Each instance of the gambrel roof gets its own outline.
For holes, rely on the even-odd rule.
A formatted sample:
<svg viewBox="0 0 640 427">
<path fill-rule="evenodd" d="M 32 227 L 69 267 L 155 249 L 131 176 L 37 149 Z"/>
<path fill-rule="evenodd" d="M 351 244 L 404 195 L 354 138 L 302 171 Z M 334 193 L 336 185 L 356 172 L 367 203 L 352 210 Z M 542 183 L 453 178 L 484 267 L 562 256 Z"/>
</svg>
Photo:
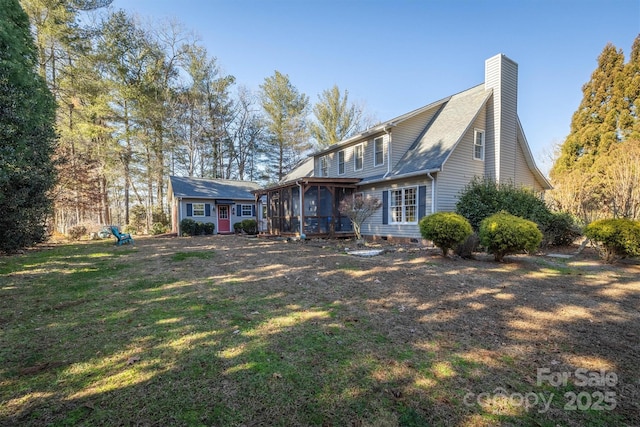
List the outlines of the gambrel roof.
<svg viewBox="0 0 640 427">
<path fill-rule="evenodd" d="M 216 180 L 200 178 L 170 176 L 169 188 L 173 193 L 175 197 L 207 199 L 251 200 L 256 199 L 252 192 L 261 188 L 258 183 L 250 181 L 215 179 Z"/>
</svg>

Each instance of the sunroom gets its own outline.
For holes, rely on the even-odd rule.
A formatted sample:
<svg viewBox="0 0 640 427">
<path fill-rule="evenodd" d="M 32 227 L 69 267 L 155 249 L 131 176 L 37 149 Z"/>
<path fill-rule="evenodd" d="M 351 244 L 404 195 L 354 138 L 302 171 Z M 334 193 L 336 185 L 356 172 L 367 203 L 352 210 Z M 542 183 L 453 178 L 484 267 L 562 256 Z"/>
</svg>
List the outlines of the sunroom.
<svg viewBox="0 0 640 427">
<path fill-rule="evenodd" d="M 259 200 L 267 197 L 263 209 L 265 220 L 261 234 L 274 235 L 312 237 L 350 237 L 354 235 L 350 219 L 339 212 L 339 206 L 341 201 L 354 195 L 359 178 L 329 178 L 307 177 L 281 184 L 255 192 Z"/>
</svg>

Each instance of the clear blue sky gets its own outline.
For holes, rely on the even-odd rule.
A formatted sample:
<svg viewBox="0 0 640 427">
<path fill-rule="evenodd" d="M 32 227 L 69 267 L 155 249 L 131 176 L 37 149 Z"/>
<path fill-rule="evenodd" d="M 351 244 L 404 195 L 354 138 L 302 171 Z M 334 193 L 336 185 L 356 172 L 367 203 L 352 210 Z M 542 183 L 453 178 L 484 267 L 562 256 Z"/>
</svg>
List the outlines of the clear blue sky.
<svg viewBox="0 0 640 427">
<path fill-rule="evenodd" d="M 519 64 L 519 86 L 518 113 L 528 140 L 539 167 L 546 173 L 551 164 L 547 158 L 555 145 L 562 142 L 568 133 L 572 115 L 582 99 L 581 87 L 590 77 L 597 64 L 597 58 L 608 42 L 624 51 L 627 61 L 634 38 L 640 33 L 640 0 L 362 0 L 114 0 L 112 7 L 135 13 L 144 21 L 178 20 L 186 29 L 194 31 L 225 73 L 235 76 L 238 84 L 257 91 L 265 78 L 273 75 L 275 70 L 288 75 L 293 85 L 315 103 L 320 93 L 336 84 L 343 91 L 348 89 L 350 100 L 363 103 L 367 112 L 379 120 L 387 120 L 484 82 L 484 60 L 496 54 L 503 53 Z"/>
</svg>

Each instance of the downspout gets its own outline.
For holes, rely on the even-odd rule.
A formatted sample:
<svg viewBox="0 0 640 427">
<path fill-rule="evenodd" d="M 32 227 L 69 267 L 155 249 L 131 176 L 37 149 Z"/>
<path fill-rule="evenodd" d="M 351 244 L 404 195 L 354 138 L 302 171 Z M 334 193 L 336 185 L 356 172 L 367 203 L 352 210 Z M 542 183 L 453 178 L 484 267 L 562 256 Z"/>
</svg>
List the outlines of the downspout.
<svg viewBox="0 0 640 427">
<path fill-rule="evenodd" d="M 182 197 L 179 197 L 177 198 L 178 202 L 178 211 L 177 228 L 176 226 L 177 232 L 177 236 L 180 237 L 181 235 L 180 224 L 182 216 Z"/>
<path fill-rule="evenodd" d="M 391 148 L 391 128 L 396 125 L 390 124 L 386 126 L 385 126 L 383 130 L 388 135 L 387 148 L 388 153 L 387 154 L 387 171 L 384 177 L 387 177 L 391 172 L 391 162 L 392 156 L 391 158 L 392 153 Z"/>
<path fill-rule="evenodd" d="M 428 176 L 431 180 L 431 214 L 435 213 L 435 179 L 431 174 L 431 172 L 427 172 L 427 178 Z"/>
<path fill-rule="evenodd" d="M 296 181 L 296 184 L 299 188 L 299 231 L 300 239 L 305 239 L 306 237 L 303 231 L 303 188 L 299 181 Z"/>
</svg>

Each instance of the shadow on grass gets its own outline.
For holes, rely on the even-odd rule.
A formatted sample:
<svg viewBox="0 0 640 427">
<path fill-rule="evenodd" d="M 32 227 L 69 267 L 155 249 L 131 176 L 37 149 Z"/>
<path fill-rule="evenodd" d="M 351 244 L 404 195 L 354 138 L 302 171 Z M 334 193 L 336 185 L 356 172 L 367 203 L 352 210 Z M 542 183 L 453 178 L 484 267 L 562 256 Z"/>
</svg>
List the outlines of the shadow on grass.
<svg viewBox="0 0 640 427">
<path fill-rule="evenodd" d="M 638 345 L 640 284 L 634 271 L 613 268 L 595 272 L 569 266 L 571 272 L 518 258 L 509 263 L 443 260 L 420 253 L 396 253 L 372 259 L 361 259 L 307 245 L 217 236 L 188 239 L 139 239 L 136 249 L 127 251 L 102 243 L 68 246 L 41 253 L 0 260 L 2 276 L 0 323 L 3 342 L 10 343 L 0 350 L 1 401 L 0 424 L 41 425 L 322 425 L 385 426 L 460 425 L 593 425 L 638 424 Z M 576 386 L 577 368 L 615 373 L 618 381 L 612 386 Z M 599 392 L 615 392 L 615 409 L 593 410 Z M 564 385 L 537 378 L 540 367 L 554 373 L 574 374 Z M 580 408 L 572 409 L 565 393 L 583 394 Z"/>
</svg>

